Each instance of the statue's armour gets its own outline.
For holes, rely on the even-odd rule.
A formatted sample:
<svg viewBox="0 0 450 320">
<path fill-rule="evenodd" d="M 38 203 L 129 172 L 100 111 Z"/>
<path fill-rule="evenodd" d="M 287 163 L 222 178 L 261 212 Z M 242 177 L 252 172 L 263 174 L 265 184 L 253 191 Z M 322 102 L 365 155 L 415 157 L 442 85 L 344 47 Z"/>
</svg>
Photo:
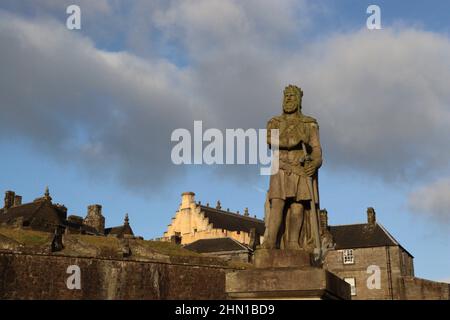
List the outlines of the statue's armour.
<svg viewBox="0 0 450 320">
<path fill-rule="evenodd" d="M 311 195 L 308 188 L 307 175 L 305 174 L 304 167 L 301 163 L 305 156 L 302 147 L 302 142 L 306 144 L 307 150 L 311 155 L 318 154 L 321 156 L 319 139 L 318 134 L 318 126 L 315 119 L 299 114 L 297 118 L 288 118 L 283 115 L 272 118 L 268 124 L 268 134 L 271 129 L 279 129 L 279 139 L 280 143 L 279 154 L 279 170 L 277 174 L 271 176 L 270 180 L 269 199 L 277 198 L 284 199 L 291 197 L 295 198 L 297 201 L 302 200 L 311 200 Z M 316 188 L 316 182 L 314 187 L 316 195 L 315 199 L 319 199 Z M 288 150 L 285 146 L 288 144 L 292 146 Z M 313 157 L 313 161 L 317 160 L 322 161 Z M 270 142 L 270 135 L 268 135 L 269 139 Z"/>
</svg>

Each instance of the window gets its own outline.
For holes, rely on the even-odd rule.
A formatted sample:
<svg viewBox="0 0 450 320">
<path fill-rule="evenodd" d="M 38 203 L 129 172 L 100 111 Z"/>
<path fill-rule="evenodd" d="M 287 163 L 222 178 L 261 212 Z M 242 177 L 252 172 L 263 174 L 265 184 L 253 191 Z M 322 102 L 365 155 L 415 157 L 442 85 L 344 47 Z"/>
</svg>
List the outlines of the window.
<svg viewBox="0 0 450 320">
<path fill-rule="evenodd" d="M 344 278 L 344 281 L 350 284 L 351 290 L 351 294 L 352 296 L 356 296 L 356 282 L 355 278 Z"/>
<path fill-rule="evenodd" d="M 346 264 L 354 264 L 354 258 L 353 249 L 346 249 L 348 250 L 343 250 L 343 263 Z"/>
</svg>

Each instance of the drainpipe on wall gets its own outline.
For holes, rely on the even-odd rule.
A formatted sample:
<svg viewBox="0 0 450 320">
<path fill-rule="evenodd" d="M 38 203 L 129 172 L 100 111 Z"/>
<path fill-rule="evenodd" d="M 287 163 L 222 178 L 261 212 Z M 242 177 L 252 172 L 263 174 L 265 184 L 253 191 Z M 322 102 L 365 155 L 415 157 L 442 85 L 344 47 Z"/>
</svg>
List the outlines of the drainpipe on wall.
<svg viewBox="0 0 450 320">
<path fill-rule="evenodd" d="M 389 246 L 386 246 L 386 254 L 387 266 L 388 284 L 388 292 L 391 299 L 391 300 L 395 300 L 394 299 L 393 289 L 392 276 L 391 260 Z"/>
</svg>

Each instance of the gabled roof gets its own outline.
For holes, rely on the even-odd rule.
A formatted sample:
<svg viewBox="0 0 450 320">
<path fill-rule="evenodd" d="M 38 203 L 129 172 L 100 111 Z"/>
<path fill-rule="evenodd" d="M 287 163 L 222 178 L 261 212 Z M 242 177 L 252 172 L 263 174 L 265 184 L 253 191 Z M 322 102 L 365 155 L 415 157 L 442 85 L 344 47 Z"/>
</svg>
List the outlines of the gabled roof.
<svg viewBox="0 0 450 320">
<path fill-rule="evenodd" d="M 201 210 L 204 214 L 209 220 L 209 222 L 213 224 L 213 228 L 220 229 L 224 229 L 230 231 L 243 231 L 249 233 L 252 228 L 255 228 L 259 235 L 264 235 L 265 226 L 264 221 L 259 219 L 234 213 L 201 205 Z"/>
<path fill-rule="evenodd" d="M 125 225 L 108 228 L 105 228 L 105 236 L 112 235 L 114 235 L 120 237 L 124 235 L 134 235 L 134 234 L 130 226 L 126 224 Z"/>
<path fill-rule="evenodd" d="M 7 222 L 11 222 L 16 219 L 20 217 L 22 217 L 24 221 L 30 221 L 32 218 L 37 212 L 39 210 L 43 207 L 44 203 L 42 202 L 31 202 L 33 203 L 29 203 L 14 207 L 9 208 L 6 212 L 7 213 L 2 212 L 0 216 L 0 223 Z"/>
<path fill-rule="evenodd" d="M 29 203 L 9 208 L 5 214 L 4 209 L 0 216 L 0 223 L 11 223 L 18 219 L 18 218 L 22 218 L 24 222 L 29 222 L 31 223 L 34 218 L 38 216 L 45 217 L 56 217 L 59 221 L 58 225 L 63 223 L 62 216 L 65 214 L 62 212 L 55 206 L 51 202 L 43 200 L 40 200 Z"/>
<path fill-rule="evenodd" d="M 233 239 L 226 237 L 222 238 L 201 239 L 189 244 L 185 245 L 184 248 L 193 251 L 200 253 L 220 252 L 231 251 L 244 251 L 248 252 L 250 249 L 246 246 Z"/>
<path fill-rule="evenodd" d="M 395 246 L 399 245 L 398 241 L 393 238 L 382 226 L 377 223 L 373 225 L 367 224 L 356 224 L 348 225 L 330 226 L 329 229 L 336 244 L 336 249 L 343 249 L 367 247 L 388 246 Z"/>
</svg>

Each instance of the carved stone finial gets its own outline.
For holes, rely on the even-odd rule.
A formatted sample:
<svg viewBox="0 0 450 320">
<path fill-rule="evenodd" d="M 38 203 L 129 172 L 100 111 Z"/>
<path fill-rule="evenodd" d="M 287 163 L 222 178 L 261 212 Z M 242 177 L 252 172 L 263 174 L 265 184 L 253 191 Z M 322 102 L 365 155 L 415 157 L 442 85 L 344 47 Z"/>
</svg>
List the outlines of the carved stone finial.
<svg viewBox="0 0 450 320">
<path fill-rule="evenodd" d="M 216 205 L 216 209 L 220 210 L 222 207 L 221 208 L 221 204 L 220 200 L 218 200 Z"/>
<path fill-rule="evenodd" d="M 51 201 L 52 199 L 50 195 L 49 188 L 47 185 L 45 191 L 44 195 L 44 199 Z"/>
<path fill-rule="evenodd" d="M 124 225 L 129 225 L 129 217 L 127 212 L 125 215 L 124 221 Z"/>
<path fill-rule="evenodd" d="M 246 207 L 244 211 L 244 216 L 249 216 L 249 214 L 248 207 Z"/>
</svg>

